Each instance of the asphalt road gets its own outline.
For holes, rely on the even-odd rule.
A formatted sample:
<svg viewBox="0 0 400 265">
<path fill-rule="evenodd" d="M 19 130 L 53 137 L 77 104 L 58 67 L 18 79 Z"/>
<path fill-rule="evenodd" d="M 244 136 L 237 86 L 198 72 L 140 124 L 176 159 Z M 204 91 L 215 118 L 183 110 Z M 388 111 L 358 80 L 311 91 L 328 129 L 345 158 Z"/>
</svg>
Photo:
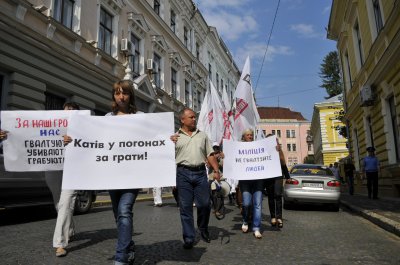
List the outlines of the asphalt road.
<svg viewBox="0 0 400 265">
<path fill-rule="evenodd" d="M 172 200 L 166 200 L 164 206 L 160 208 L 152 206 L 152 201 L 137 202 L 134 209 L 134 239 L 136 243 L 136 257 L 135 264 L 325 264 L 400 264 L 400 238 L 381 229 L 363 218 L 346 211 L 332 212 L 321 207 L 302 207 L 292 210 L 284 211 L 284 227 L 280 230 L 270 227 L 268 214 L 263 215 L 263 238 L 257 241 L 251 233 L 243 234 L 240 229 L 241 219 L 238 208 L 229 205 L 225 219 L 219 221 L 212 215 L 210 223 L 210 232 L 212 241 L 209 245 L 198 238 L 198 242 L 192 250 L 183 250 L 182 245 L 179 212 Z M 77 234 L 68 247 L 69 254 L 63 258 L 56 258 L 52 243 L 52 235 L 55 223 L 55 215 L 50 208 L 36 208 L 10 212 L 0 211 L 0 264 L 34 264 L 112 264 L 116 239 L 115 225 L 110 207 L 98 207 L 88 214 L 75 216 Z M 267 201 L 264 199 L 263 212 L 268 213 Z"/>
</svg>

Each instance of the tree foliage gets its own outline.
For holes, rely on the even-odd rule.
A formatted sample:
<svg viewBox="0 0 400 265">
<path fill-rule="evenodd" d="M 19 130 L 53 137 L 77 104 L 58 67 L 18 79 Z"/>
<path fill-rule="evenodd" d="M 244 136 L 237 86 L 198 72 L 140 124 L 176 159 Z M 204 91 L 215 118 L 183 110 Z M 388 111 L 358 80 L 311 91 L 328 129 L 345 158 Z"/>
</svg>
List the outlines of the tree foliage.
<svg viewBox="0 0 400 265">
<path fill-rule="evenodd" d="M 337 51 L 331 51 L 325 56 L 321 65 L 319 75 L 322 80 L 320 87 L 325 88 L 328 95 L 327 99 L 342 93 L 343 89 L 343 86 L 340 73 L 338 54 Z"/>
</svg>

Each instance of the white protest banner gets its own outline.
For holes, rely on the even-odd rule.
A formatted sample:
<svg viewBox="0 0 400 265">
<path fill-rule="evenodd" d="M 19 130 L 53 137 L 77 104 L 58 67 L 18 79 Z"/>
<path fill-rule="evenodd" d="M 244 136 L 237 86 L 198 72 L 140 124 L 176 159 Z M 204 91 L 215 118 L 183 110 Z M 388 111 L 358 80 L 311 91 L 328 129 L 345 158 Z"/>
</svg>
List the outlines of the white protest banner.
<svg viewBox="0 0 400 265">
<path fill-rule="evenodd" d="M 279 154 L 276 148 L 276 136 L 272 136 L 265 139 L 251 142 L 245 142 L 233 141 L 224 139 L 223 144 L 225 157 L 223 167 L 224 177 L 231 179 L 244 180 L 261 179 L 277 177 L 282 175 L 280 165 Z"/>
<path fill-rule="evenodd" d="M 15 171 L 19 172 L 26 171 L 38 171 L 63 170 L 64 154 L 64 148 L 62 135 L 66 134 L 68 124 L 70 115 L 74 114 L 90 116 L 90 110 L 76 110 L 70 111 L 58 110 L 56 111 L 1 111 L 1 129 L 8 131 L 8 135 L 7 140 L 3 141 L 4 161 L 6 171 Z"/>
<path fill-rule="evenodd" d="M 170 140 L 170 136 L 174 134 L 174 118 L 173 113 L 154 113 L 150 114 L 142 114 L 111 116 L 73 116 L 70 121 L 67 134 L 73 139 L 66 147 L 62 189 L 93 190 L 141 188 L 175 186 L 176 182 L 175 147 L 174 143 Z"/>
</svg>

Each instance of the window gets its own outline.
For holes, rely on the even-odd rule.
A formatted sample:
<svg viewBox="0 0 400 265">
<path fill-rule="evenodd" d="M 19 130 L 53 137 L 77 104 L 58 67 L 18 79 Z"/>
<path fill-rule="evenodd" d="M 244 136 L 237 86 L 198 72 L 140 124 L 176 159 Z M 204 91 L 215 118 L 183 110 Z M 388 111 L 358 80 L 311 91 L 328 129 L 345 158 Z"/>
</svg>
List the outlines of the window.
<svg viewBox="0 0 400 265">
<path fill-rule="evenodd" d="M 176 99 L 177 93 L 177 71 L 175 69 L 171 68 L 171 95 L 173 99 Z"/>
<path fill-rule="evenodd" d="M 197 91 L 193 91 L 193 98 L 192 96 L 193 102 L 193 108 L 194 110 L 197 109 L 197 100 L 198 96 L 197 95 Z"/>
<path fill-rule="evenodd" d="M 200 57 L 199 59 L 200 55 L 200 47 L 198 43 L 196 43 L 196 57 L 199 61 Z"/>
<path fill-rule="evenodd" d="M 172 10 L 171 9 L 170 16 L 170 25 L 171 29 L 175 34 L 176 30 L 176 15 L 174 11 Z"/>
<path fill-rule="evenodd" d="M 219 87 L 219 75 L 220 74 L 216 73 L 216 88 L 218 91 Z"/>
<path fill-rule="evenodd" d="M 62 110 L 63 108 L 63 106 L 66 100 L 64 97 L 61 97 L 48 92 L 45 92 L 45 110 Z"/>
<path fill-rule="evenodd" d="M 345 69 L 346 75 L 348 79 L 348 83 L 346 84 L 345 84 L 348 89 L 351 89 L 352 85 L 352 80 L 350 64 L 348 52 L 346 50 L 345 57 Z"/>
<path fill-rule="evenodd" d="M 295 130 L 291 130 L 291 138 L 296 138 Z"/>
<path fill-rule="evenodd" d="M 286 138 L 290 138 L 290 130 L 286 130 Z"/>
<path fill-rule="evenodd" d="M 140 52 L 139 48 L 140 41 L 135 35 L 131 34 L 131 41 L 133 44 L 135 49 L 133 52 L 133 54 L 131 60 L 131 68 L 133 73 L 133 77 L 136 77 L 140 75 L 140 68 L 139 70 L 140 62 Z"/>
<path fill-rule="evenodd" d="M 73 12 L 74 4 L 75 1 L 71 0 L 55 0 L 54 3 L 54 18 L 65 26 L 70 29 L 72 29 Z"/>
<path fill-rule="evenodd" d="M 373 2 L 373 8 L 374 12 L 375 22 L 377 33 L 378 33 L 382 30 L 383 26 L 383 22 L 380 5 L 379 0 L 372 0 Z"/>
<path fill-rule="evenodd" d="M 294 151 L 294 153 L 297 149 L 296 144 L 292 144 L 292 151 Z"/>
<path fill-rule="evenodd" d="M 154 0 L 153 10 L 154 10 L 157 15 L 160 15 L 160 0 Z"/>
<path fill-rule="evenodd" d="M 189 44 L 188 34 L 188 30 L 185 26 L 184 28 L 184 44 L 187 49 Z"/>
<path fill-rule="evenodd" d="M 154 76 L 154 82 L 157 88 L 161 88 L 161 57 L 156 54 L 153 55 L 154 69 L 153 68 Z"/>
<path fill-rule="evenodd" d="M 197 99 L 198 105 L 197 106 L 197 110 L 200 110 L 201 108 L 201 102 L 202 98 L 201 91 L 198 91 L 198 95 Z"/>
<path fill-rule="evenodd" d="M 277 130 L 277 137 L 280 138 L 281 136 L 281 130 Z"/>
<path fill-rule="evenodd" d="M 98 45 L 100 49 L 101 49 L 108 54 L 111 54 L 112 36 L 113 33 L 112 28 L 112 21 L 113 17 L 103 8 L 101 8 L 100 13 L 100 23 L 99 34 Z"/>
<path fill-rule="evenodd" d="M 287 151 L 291 151 L 291 144 L 287 144 Z"/>
<path fill-rule="evenodd" d="M 312 151 L 312 144 L 310 143 L 308 143 L 308 151 Z"/>
<path fill-rule="evenodd" d="M 223 88 L 223 79 L 221 77 L 221 86 L 220 91 L 222 94 Z"/>
<path fill-rule="evenodd" d="M 190 100 L 190 82 L 187 80 L 185 80 L 185 104 L 187 107 L 191 107 L 189 106 Z"/>
<path fill-rule="evenodd" d="M 400 140 L 399 142 L 400 137 L 399 130 L 399 126 L 397 125 L 396 116 L 397 116 L 395 103 L 394 100 L 394 96 L 391 96 L 388 100 L 390 115 L 391 124 L 392 128 L 391 133 L 394 140 L 394 146 L 396 161 L 399 161 L 400 159 Z"/>
<path fill-rule="evenodd" d="M 374 142 L 372 126 L 372 121 L 370 116 L 369 115 L 366 119 L 366 132 L 368 137 L 367 141 L 367 145 L 370 146 L 374 146 Z"/>
<path fill-rule="evenodd" d="M 272 135 L 275 135 L 277 133 L 275 132 L 277 131 L 273 130 L 271 131 Z"/>
<path fill-rule="evenodd" d="M 360 31 L 358 22 L 357 22 L 354 27 L 354 31 L 355 37 L 357 54 L 360 65 L 360 68 L 364 63 L 364 58 L 362 46 L 361 33 Z"/>
</svg>

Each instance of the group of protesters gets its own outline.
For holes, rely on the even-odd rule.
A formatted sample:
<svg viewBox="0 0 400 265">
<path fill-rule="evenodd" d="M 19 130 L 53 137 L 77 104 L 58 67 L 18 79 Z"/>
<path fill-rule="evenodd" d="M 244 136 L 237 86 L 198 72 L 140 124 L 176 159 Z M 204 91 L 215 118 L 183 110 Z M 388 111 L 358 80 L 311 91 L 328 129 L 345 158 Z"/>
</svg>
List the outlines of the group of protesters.
<svg viewBox="0 0 400 265">
<path fill-rule="evenodd" d="M 176 199 L 179 206 L 182 229 L 184 249 L 192 249 L 195 243 L 196 230 L 194 224 L 193 205 L 195 204 L 197 211 L 197 224 L 202 240 L 209 243 L 211 240 L 208 228 L 211 211 L 211 200 L 216 216 L 221 214 L 221 209 L 216 206 L 218 201 L 210 195 L 217 189 L 222 177 L 222 165 L 223 151 L 214 149 L 207 135 L 196 128 L 196 114 L 191 108 L 183 108 L 178 115 L 181 125 L 177 133 L 170 136 L 170 140 L 175 144 L 176 182 Z M 242 232 L 247 234 L 250 225 L 254 236 L 258 239 L 262 239 L 261 226 L 261 212 L 263 191 L 267 188 L 271 220 L 271 225 L 283 228 L 282 215 L 282 177 L 288 177 L 285 161 L 278 142 L 276 148 L 279 155 L 282 168 L 282 176 L 272 179 L 240 180 L 238 184 L 238 190 L 241 194 Z M 138 189 L 117 189 L 109 191 L 118 233 L 114 264 L 128 264 L 133 262 L 135 253 L 135 245 L 132 238 L 133 232 L 133 207 L 139 191 Z M 72 190 L 61 190 L 62 173 L 58 172 L 46 173 L 46 180 L 51 189 L 58 214 L 53 240 L 53 246 L 56 250 L 56 257 L 62 257 L 67 255 L 66 248 L 70 239 L 74 234 L 74 228 L 72 218 L 76 196 L 76 192 Z M 112 100 L 111 111 L 105 116 L 130 115 L 140 113 L 136 108 L 134 91 L 132 81 L 122 80 L 114 84 L 112 90 Z M 249 142 L 254 140 L 254 132 L 249 128 L 243 132 L 242 141 Z M 64 110 L 79 109 L 79 106 L 73 103 L 64 104 Z M 0 140 L 6 139 L 9 132 L 0 129 Z M 69 144 L 73 139 L 67 135 L 63 135 L 64 145 Z M 223 196 L 219 202 L 224 201 Z"/>
</svg>

